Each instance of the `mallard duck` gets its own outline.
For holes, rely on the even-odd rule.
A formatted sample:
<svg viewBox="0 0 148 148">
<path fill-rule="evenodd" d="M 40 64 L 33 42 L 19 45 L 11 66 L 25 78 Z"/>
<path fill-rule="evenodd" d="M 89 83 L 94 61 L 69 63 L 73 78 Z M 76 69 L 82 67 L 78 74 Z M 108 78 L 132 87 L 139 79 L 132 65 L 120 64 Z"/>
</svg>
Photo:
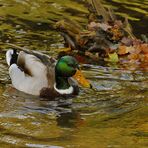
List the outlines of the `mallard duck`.
<svg viewBox="0 0 148 148">
<path fill-rule="evenodd" d="M 78 63 L 74 57 L 70 56 L 64 56 L 62 57 L 57 61 L 53 58 L 41 53 L 33 51 L 25 50 L 27 51 L 21 51 L 17 52 L 16 49 L 11 49 L 6 52 L 6 61 L 9 67 L 9 73 L 12 83 L 13 87 L 14 87 L 18 90 L 32 95 L 44 97 L 52 97 L 72 95 L 77 95 L 79 91 L 79 87 L 78 86 L 75 82 L 72 77 L 76 72 L 76 71 L 79 67 L 78 68 Z"/>
</svg>

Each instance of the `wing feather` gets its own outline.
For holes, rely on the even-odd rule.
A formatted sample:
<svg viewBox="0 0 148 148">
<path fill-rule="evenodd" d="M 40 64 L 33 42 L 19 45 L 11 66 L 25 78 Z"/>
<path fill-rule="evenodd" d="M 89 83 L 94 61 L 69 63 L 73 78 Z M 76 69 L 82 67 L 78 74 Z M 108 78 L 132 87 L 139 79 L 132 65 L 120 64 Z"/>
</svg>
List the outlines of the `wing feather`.
<svg viewBox="0 0 148 148">
<path fill-rule="evenodd" d="M 18 56 L 17 64 L 21 69 L 21 70 L 25 72 L 25 74 L 26 74 L 33 77 L 38 77 L 43 75 L 46 74 L 46 66 L 39 60 L 41 59 L 39 59 L 33 55 L 25 53 L 26 52 L 21 51 Z"/>
<path fill-rule="evenodd" d="M 21 55 L 20 53 L 18 59 L 18 66 L 23 69 L 25 73 L 31 76 L 35 75 L 40 72 L 38 70 L 40 66 L 43 67 L 46 67 L 46 74 L 48 81 L 48 85 L 51 89 L 52 88 L 54 87 L 55 79 L 55 70 L 56 60 L 53 58 L 45 54 L 41 53 L 37 51 L 30 50 L 16 45 L 9 43 L 8 44 L 8 45 L 16 49 L 20 50 Z M 40 73 L 43 72 L 41 69 Z M 39 67 L 37 66 L 40 65 Z M 32 68 L 35 67 L 37 68 Z M 31 58 L 31 62 L 30 60 Z M 41 65 L 42 62 L 42 66 Z"/>
</svg>

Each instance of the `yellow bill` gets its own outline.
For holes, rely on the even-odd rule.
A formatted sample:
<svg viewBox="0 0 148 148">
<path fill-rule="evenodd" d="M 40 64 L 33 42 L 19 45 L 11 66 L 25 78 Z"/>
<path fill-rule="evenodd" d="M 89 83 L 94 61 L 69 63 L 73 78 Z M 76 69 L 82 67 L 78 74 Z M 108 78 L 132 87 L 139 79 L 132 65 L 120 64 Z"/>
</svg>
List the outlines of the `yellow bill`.
<svg viewBox="0 0 148 148">
<path fill-rule="evenodd" d="M 75 78 L 77 80 L 80 85 L 84 87 L 91 88 L 92 87 L 90 83 L 84 76 L 80 70 L 77 70 L 75 75 L 72 77 Z"/>
</svg>

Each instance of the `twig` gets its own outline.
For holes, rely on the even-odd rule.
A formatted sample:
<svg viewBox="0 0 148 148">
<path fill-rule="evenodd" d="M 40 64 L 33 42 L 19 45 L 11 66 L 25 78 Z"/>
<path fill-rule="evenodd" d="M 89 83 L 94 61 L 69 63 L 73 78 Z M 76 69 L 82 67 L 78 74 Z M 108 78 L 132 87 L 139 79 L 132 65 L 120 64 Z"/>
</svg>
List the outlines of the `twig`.
<svg viewBox="0 0 148 148">
<path fill-rule="evenodd" d="M 8 45 L 19 50 L 27 52 L 25 51 L 27 51 L 28 53 L 29 49 L 22 47 L 19 46 L 11 43 L 5 43 Z"/>
</svg>

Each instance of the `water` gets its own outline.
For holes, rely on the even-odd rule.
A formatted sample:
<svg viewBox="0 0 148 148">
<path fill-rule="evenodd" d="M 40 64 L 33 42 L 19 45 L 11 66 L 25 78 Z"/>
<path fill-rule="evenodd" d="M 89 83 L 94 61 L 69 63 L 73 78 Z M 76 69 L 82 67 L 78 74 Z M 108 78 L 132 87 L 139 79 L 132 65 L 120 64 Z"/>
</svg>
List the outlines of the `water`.
<svg viewBox="0 0 148 148">
<path fill-rule="evenodd" d="M 67 0 L 63 1 L 57 0 L 53 1 L 41 0 L 36 1 L 20 0 L 14 0 L 8 1 L 0 0 L 0 32 L 1 36 L 0 43 L 1 47 L 0 66 L 0 141 L 0 147 L 30 147 L 41 148 L 45 147 L 56 148 L 80 148 L 90 148 L 107 147 L 111 148 L 122 147 L 144 148 L 148 146 L 147 138 L 148 134 L 147 114 L 148 110 L 147 106 L 148 98 L 148 78 L 147 67 L 137 68 L 115 65 L 107 66 L 83 64 L 82 68 L 85 75 L 90 81 L 95 88 L 95 90 L 81 88 L 80 95 L 66 100 L 62 98 L 54 101 L 49 101 L 27 95 L 20 92 L 11 87 L 11 83 L 8 74 L 8 68 L 5 61 L 5 52 L 8 48 L 7 42 L 13 43 L 30 49 L 39 50 L 56 57 L 58 49 L 63 47 L 63 40 L 59 33 L 55 31 L 53 26 L 56 21 L 66 17 L 71 18 L 83 25 L 87 22 L 85 16 L 88 12 L 83 1 L 76 0 L 78 1 Z M 138 37 L 141 33 L 146 33 L 147 23 L 147 1 L 134 0 L 131 2 L 113 0 L 109 2 L 103 2 L 107 8 L 109 6 L 115 8 L 116 14 L 127 15 L 134 26 L 134 31 Z"/>
</svg>

